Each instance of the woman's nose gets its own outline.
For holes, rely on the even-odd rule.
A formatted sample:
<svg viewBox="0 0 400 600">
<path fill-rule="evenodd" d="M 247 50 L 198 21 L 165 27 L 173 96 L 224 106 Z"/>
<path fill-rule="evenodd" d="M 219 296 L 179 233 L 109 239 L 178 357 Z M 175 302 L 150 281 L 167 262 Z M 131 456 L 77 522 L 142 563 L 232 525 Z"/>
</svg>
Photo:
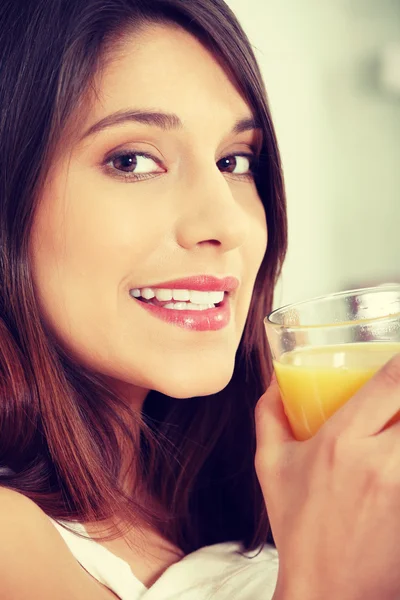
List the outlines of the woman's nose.
<svg viewBox="0 0 400 600">
<path fill-rule="evenodd" d="M 234 195 L 227 178 L 215 166 L 214 170 L 210 169 L 207 175 L 191 177 L 186 180 L 180 191 L 181 196 L 179 204 L 180 209 L 176 229 L 176 236 L 178 244 L 185 249 L 192 249 L 197 246 L 211 245 L 220 247 L 221 251 L 225 252 L 241 246 L 247 238 L 249 229 L 249 218 L 240 200 L 240 189 Z"/>
</svg>

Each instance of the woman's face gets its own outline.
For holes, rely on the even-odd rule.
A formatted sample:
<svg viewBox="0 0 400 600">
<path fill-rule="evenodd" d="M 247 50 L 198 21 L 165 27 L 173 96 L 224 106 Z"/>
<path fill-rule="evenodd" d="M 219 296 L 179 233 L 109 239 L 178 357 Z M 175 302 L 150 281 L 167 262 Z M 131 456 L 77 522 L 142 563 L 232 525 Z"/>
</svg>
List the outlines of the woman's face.
<svg viewBox="0 0 400 600">
<path fill-rule="evenodd" d="M 95 97 L 86 118 L 78 117 L 79 134 L 62 149 L 50 172 L 36 214 L 31 242 L 31 256 L 35 287 L 46 322 L 65 348 L 81 363 L 104 375 L 110 382 L 130 390 L 132 402 L 140 402 L 150 388 L 177 398 L 211 394 L 227 386 L 233 372 L 234 359 L 244 327 L 256 276 L 266 250 L 267 236 L 265 213 L 251 173 L 252 156 L 260 145 L 260 132 L 253 128 L 251 111 L 217 61 L 193 36 L 174 26 L 151 25 L 129 38 L 97 76 Z"/>
</svg>

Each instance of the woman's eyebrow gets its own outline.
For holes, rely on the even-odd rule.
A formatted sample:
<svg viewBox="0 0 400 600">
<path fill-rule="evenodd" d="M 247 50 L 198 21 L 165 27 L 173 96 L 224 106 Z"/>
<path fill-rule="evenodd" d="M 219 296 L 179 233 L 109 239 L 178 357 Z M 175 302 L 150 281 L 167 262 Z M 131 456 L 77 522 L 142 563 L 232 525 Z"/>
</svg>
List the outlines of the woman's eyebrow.
<svg viewBox="0 0 400 600">
<path fill-rule="evenodd" d="M 176 114 L 153 111 L 129 110 L 124 110 L 113 113 L 102 119 L 90 127 L 82 136 L 80 141 L 102 130 L 127 122 L 134 122 L 157 127 L 164 130 L 179 129 L 183 127 L 182 121 Z M 260 128 L 260 125 L 255 118 L 250 116 L 237 121 L 232 129 L 232 133 L 237 134 Z"/>
</svg>

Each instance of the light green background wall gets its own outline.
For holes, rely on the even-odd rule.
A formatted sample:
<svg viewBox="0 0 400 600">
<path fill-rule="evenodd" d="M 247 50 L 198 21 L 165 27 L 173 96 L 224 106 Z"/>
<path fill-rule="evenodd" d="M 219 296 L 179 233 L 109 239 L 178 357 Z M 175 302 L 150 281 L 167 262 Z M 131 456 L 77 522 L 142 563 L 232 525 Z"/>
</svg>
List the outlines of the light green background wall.
<svg viewBox="0 0 400 600">
<path fill-rule="evenodd" d="M 282 280 L 276 295 L 276 304 L 287 303 L 319 294 L 355 286 L 400 279 L 400 98 L 382 87 L 379 77 L 380 58 L 386 43 L 393 42 L 400 43 L 400 0 L 227 0 L 239 18 L 256 50 L 266 82 L 283 159 L 288 197 L 290 245 Z"/>
</svg>

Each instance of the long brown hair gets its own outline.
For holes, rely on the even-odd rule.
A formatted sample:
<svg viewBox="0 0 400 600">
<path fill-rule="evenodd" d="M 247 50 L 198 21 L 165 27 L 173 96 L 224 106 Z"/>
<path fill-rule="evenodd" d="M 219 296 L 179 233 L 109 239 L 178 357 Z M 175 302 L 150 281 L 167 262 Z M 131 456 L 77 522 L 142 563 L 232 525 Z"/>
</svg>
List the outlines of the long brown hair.
<svg viewBox="0 0 400 600">
<path fill-rule="evenodd" d="M 286 249 L 286 209 L 279 153 L 261 75 L 249 42 L 231 10 L 220 0 L 1 0 L 0 15 L 0 449 L 0 478 L 0 484 L 26 494 L 53 518 L 74 521 L 99 521 L 117 514 L 128 524 L 140 517 L 151 523 L 187 553 L 205 545 L 230 540 L 242 541 L 246 549 L 256 548 L 268 538 L 268 521 L 254 469 L 255 438 L 253 416 L 255 403 L 266 388 L 270 372 L 270 361 L 262 321 L 272 304 L 273 292 Z M 210 397 L 178 400 L 150 391 L 143 409 L 140 440 L 134 438 L 129 424 L 135 418 L 123 400 L 110 391 L 99 376 L 77 364 L 61 349 L 43 323 L 35 296 L 30 269 L 29 244 L 32 222 L 52 157 L 70 119 L 80 105 L 113 42 L 146 22 L 173 22 L 185 28 L 210 49 L 226 70 L 251 108 L 263 132 L 263 144 L 256 184 L 265 208 L 269 231 L 268 248 L 257 278 L 247 322 L 237 354 L 233 377 L 226 389 Z M 143 487 L 156 501 L 157 508 L 148 508 L 142 498 L 129 496 L 121 487 L 121 438 L 136 448 L 135 469 Z"/>
</svg>

